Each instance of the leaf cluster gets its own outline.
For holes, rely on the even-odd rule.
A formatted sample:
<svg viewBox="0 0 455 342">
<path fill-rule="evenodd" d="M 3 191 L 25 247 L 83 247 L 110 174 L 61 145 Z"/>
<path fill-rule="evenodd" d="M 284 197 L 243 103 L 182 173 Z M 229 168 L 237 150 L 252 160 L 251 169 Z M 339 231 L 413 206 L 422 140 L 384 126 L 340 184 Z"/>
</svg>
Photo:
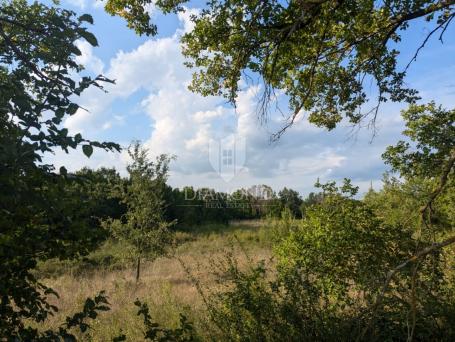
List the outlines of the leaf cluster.
<svg viewBox="0 0 455 342">
<path fill-rule="evenodd" d="M 398 0 L 376 1 L 371 0 L 311 1 L 209 0 L 199 13 L 191 16 L 195 28 L 182 37 L 183 53 L 188 59 L 186 65 L 195 69 L 190 89 L 204 95 L 222 95 L 234 104 L 241 88 L 241 78 L 259 86 L 261 93 L 258 104 L 258 113 L 267 119 L 270 106 L 276 99 L 276 94 L 285 94 L 288 101 L 289 113 L 284 127 L 274 137 L 279 137 L 297 118 L 302 112 L 306 112 L 310 123 L 332 130 L 343 118 L 356 125 L 370 114 L 374 123 L 380 103 L 388 101 L 413 103 L 418 97 L 416 90 L 408 88 L 404 81 L 408 67 L 433 34 L 440 33 L 440 41 L 455 15 L 453 1 L 421 0 L 406 1 Z M 140 34 L 156 34 L 156 26 L 151 22 L 147 7 L 153 4 L 165 13 L 184 11 L 186 0 L 165 0 L 161 1 L 139 0 L 108 0 L 105 9 L 110 13 L 125 18 L 128 24 Z M 402 69 L 398 66 L 399 44 L 405 31 L 411 27 L 411 23 L 420 17 L 435 26 L 424 39 L 406 68 Z M 368 106 L 368 97 L 375 97 L 375 104 Z M 372 83 L 375 89 L 369 92 Z"/>
<path fill-rule="evenodd" d="M 87 29 L 86 24 L 94 23 L 90 15 L 77 16 L 74 12 L 36 2 L 32 3 L 22 0 L 0 1 L 0 258 L 0 336 L 14 339 L 27 330 L 23 323 L 25 319 L 37 322 L 43 322 L 57 308 L 48 303 L 47 296 L 55 294 L 52 290 L 40 283 L 32 273 L 38 262 L 52 258 L 69 259 L 85 255 L 98 244 L 103 234 L 95 227 L 91 227 L 89 219 L 78 201 L 77 191 L 68 193 L 66 168 L 62 167 L 59 174 L 54 173 L 54 166 L 43 164 L 43 155 L 59 148 L 65 151 L 82 145 L 85 154 L 90 155 L 94 147 L 118 151 L 119 145 L 112 143 L 101 143 L 84 139 L 80 134 L 70 135 L 67 128 L 62 125 L 64 119 L 81 110 L 75 100 L 84 90 L 91 86 L 102 88 L 102 82 L 112 82 L 100 75 L 94 79 L 84 76 L 77 80 L 75 76 L 84 70 L 75 60 L 81 53 L 75 42 L 82 39 L 93 45 L 97 44 L 95 37 Z"/>
</svg>

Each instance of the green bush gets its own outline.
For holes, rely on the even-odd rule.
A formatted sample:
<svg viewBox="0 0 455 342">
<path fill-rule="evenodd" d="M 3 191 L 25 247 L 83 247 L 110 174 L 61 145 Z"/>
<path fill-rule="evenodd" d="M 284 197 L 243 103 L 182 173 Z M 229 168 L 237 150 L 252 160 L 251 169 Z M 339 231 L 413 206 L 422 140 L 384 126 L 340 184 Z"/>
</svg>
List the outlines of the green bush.
<svg viewBox="0 0 455 342">
<path fill-rule="evenodd" d="M 374 208 L 363 201 L 351 198 L 352 190 L 349 185 L 345 187 L 326 189 L 323 201 L 308 208 L 304 219 L 291 221 L 285 216 L 281 224 L 290 225 L 287 233 L 275 247 L 276 266 L 268 271 L 262 262 L 245 270 L 238 265 L 233 255 L 228 255 L 220 265 L 220 281 L 223 289 L 209 298 L 208 307 L 213 322 L 217 326 L 223 340 L 238 341 L 298 341 L 407 340 L 411 329 L 415 340 L 454 340 L 455 331 L 451 323 L 455 318 L 455 294 L 450 277 L 447 254 L 439 253 L 431 254 L 417 264 L 410 264 L 397 273 L 383 293 L 387 274 L 404 260 L 411 258 L 416 248 L 413 231 L 400 224 L 391 225 L 376 215 Z M 420 247 L 431 246 L 431 241 L 420 241 Z"/>
</svg>

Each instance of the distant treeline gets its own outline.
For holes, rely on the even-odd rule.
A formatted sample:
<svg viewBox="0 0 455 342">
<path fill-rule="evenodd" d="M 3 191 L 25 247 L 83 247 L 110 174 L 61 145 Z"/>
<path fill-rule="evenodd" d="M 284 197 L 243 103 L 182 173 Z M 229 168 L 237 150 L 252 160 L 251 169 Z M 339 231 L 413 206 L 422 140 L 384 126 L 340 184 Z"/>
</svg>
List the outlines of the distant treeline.
<svg viewBox="0 0 455 342">
<path fill-rule="evenodd" d="M 206 223 L 227 223 L 231 220 L 254 219 L 269 217 L 279 217 L 282 211 L 287 207 L 296 218 L 302 217 L 307 207 L 321 200 L 322 194 L 310 193 L 308 197 L 304 198 L 296 191 L 286 187 L 276 192 L 268 185 L 255 185 L 247 189 L 238 189 L 232 193 L 218 192 L 212 189 L 206 188 L 195 189 L 189 186 L 181 189 L 172 187 L 165 184 L 160 195 L 164 202 L 165 218 L 169 221 L 177 220 L 177 225 L 196 225 Z M 126 207 L 121 201 L 119 194 L 122 188 L 128 184 L 129 180 L 123 177 L 113 168 L 100 168 L 96 170 L 84 168 L 70 175 L 69 190 L 76 193 L 80 199 L 85 211 L 93 218 L 94 223 L 100 219 L 113 218 L 122 218 L 126 211 Z"/>
</svg>

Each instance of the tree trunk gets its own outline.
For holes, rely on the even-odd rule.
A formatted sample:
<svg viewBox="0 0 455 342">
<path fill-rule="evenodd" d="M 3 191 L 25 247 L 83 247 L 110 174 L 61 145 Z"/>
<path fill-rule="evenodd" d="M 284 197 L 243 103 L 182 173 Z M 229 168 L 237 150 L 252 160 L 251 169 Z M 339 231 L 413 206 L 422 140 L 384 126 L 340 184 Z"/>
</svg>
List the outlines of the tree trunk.
<svg viewBox="0 0 455 342">
<path fill-rule="evenodd" d="M 138 282 L 140 277 L 140 257 L 137 258 L 137 263 L 136 278 L 136 282 Z"/>
</svg>

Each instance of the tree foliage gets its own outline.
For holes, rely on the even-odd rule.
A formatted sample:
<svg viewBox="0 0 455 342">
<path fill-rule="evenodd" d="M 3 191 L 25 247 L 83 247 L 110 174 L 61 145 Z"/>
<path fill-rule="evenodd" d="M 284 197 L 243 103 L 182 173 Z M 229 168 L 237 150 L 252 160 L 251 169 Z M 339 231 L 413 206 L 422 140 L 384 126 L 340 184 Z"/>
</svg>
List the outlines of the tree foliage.
<svg viewBox="0 0 455 342">
<path fill-rule="evenodd" d="M 231 220 L 239 220 L 265 218 L 270 216 L 275 217 L 279 217 L 284 207 L 292 205 L 294 216 L 299 216 L 300 212 L 299 205 L 301 201 L 300 196 L 297 191 L 286 188 L 280 192 L 292 194 L 289 199 L 279 198 L 270 186 L 262 184 L 236 190 L 231 193 L 215 191 L 214 189 L 205 188 L 195 189 L 193 187 L 173 188 L 166 186 L 165 194 L 164 198 L 166 203 L 165 208 L 165 215 L 170 220 L 176 220 L 179 227 L 191 227 L 202 224 L 209 223 L 221 223 L 226 224 Z"/>
<path fill-rule="evenodd" d="M 99 230 L 91 226 L 77 204 L 78 199 L 65 191 L 66 170 L 63 166 L 57 175 L 52 165 L 43 164 L 43 154 L 58 149 L 67 150 L 83 145 L 88 156 L 95 146 L 108 150 L 119 150 L 119 145 L 86 140 L 79 134 L 72 136 L 62 125 L 64 118 L 75 113 L 80 108 L 74 99 L 90 86 L 102 88 L 102 82 L 110 81 L 100 75 L 94 79 L 84 76 L 77 80 L 73 78 L 84 70 L 74 59 L 81 54 L 75 43 L 82 38 L 93 45 L 97 44 L 95 37 L 88 31 L 85 25 L 94 22 L 89 15 L 76 16 L 74 12 L 22 0 L 0 2 L 0 219 L 0 336 L 4 337 L 30 340 L 39 336 L 38 332 L 25 329 L 24 318 L 40 323 L 57 308 L 48 303 L 47 296 L 56 293 L 37 280 L 32 272 L 38 261 L 53 258 L 73 258 L 85 254 L 96 245 L 99 238 Z"/>
<path fill-rule="evenodd" d="M 164 207 L 163 193 L 169 169 L 169 164 L 172 158 L 166 155 L 159 155 L 154 162 L 149 159 L 148 150 L 142 147 L 139 142 L 134 142 L 127 150 L 132 161 L 127 167 L 129 175 L 129 182 L 120 194 L 122 201 L 128 209 L 121 220 L 108 219 L 107 223 L 110 227 L 115 238 L 125 241 L 132 247 L 133 254 L 137 262 L 136 277 L 137 282 L 140 276 L 140 259 L 147 255 L 153 259 L 165 254 L 172 241 L 170 228 L 173 223 L 166 222 L 164 218 Z"/>
<path fill-rule="evenodd" d="M 96 170 L 85 167 L 68 177 L 67 186 L 67 191 L 76 193 L 72 196 L 78 196 L 80 204 L 80 210 L 86 210 L 86 216 L 91 218 L 94 225 L 99 225 L 99 221 L 109 218 L 118 219 L 126 212 L 126 207 L 117 196 L 118 192 L 126 185 L 127 179 L 121 177 L 119 173 L 113 168 L 108 168 L 102 167 Z"/>
<path fill-rule="evenodd" d="M 386 162 L 391 165 L 394 171 L 398 171 L 403 176 L 409 178 L 416 177 L 421 177 L 432 178 L 441 176 L 445 173 L 449 174 L 452 170 L 455 160 L 455 109 L 447 110 L 431 101 L 431 103 L 422 105 L 412 105 L 408 109 L 403 111 L 402 115 L 406 123 L 406 129 L 403 133 L 410 141 L 400 141 L 394 146 L 389 147 L 383 156 Z"/>
<path fill-rule="evenodd" d="M 294 190 L 285 187 L 280 192 L 279 190 L 278 196 L 281 202 L 282 206 L 282 207 L 287 208 L 290 210 L 295 217 L 300 217 L 302 216 L 301 209 L 302 202 L 303 202 L 298 192 Z"/>
<path fill-rule="evenodd" d="M 413 22 L 420 18 L 430 22 L 433 28 L 421 44 L 411 62 L 433 34 L 440 33 L 440 40 L 454 16 L 454 1 L 444 0 L 409 1 L 395 0 L 380 1 L 368 0 L 313 1 L 299 0 L 285 2 L 277 0 L 271 1 L 216 0 L 208 1 L 201 12 L 191 17 L 195 25 L 193 30 L 183 36 L 183 53 L 188 59 L 187 65 L 196 69 L 190 89 L 205 95 L 222 95 L 234 104 L 240 88 L 240 82 L 242 75 L 246 80 L 259 76 L 262 93 L 258 108 L 261 115 L 267 116 L 269 106 L 276 93 L 284 92 L 288 98 L 290 113 L 282 130 L 277 133 L 277 138 L 293 122 L 302 111 L 308 112 L 309 121 L 319 126 L 332 129 L 344 118 L 355 124 L 368 114 L 372 114 L 375 120 L 379 104 L 388 100 L 413 102 L 418 98 L 416 91 L 407 87 L 404 81 L 409 65 L 401 70 L 398 65 L 399 48 L 404 32 L 412 27 Z M 130 27 L 140 34 L 156 34 L 156 28 L 146 10 L 151 1 L 143 0 L 107 0 L 106 9 L 109 13 L 124 17 Z M 160 0 L 153 3 L 165 13 L 183 11 L 186 0 Z M 364 106 L 371 95 L 376 97 L 376 104 L 369 109 Z M 372 80 L 376 87 L 372 94 L 368 93 L 367 88 Z"/>
<path fill-rule="evenodd" d="M 448 340 L 453 339 L 455 332 L 450 322 L 455 318 L 455 294 L 453 286 L 452 255 L 435 250 L 420 259 L 417 269 L 413 263 L 408 263 L 395 274 L 387 289 L 383 294 L 384 281 L 388 279 L 389 271 L 404 260 L 412 260 L 417 250 L 433 246 L 432 239 L 429 235 L 416 239 L 414 226 L 399 206 L 389 207 L 391 192 L 402 202 L 408 200 L 406 186 L 391 188 L 392 184 L 383 192 L 372 194 L 364 201 L 353 199 L 351 191 L 346 192 L 350 186 L 336 187 L 334 183 L 327 185 L 323 199 L 308 208 L 302 220 L 295 220 L 287 223 L 290 229 L 276 244 L 274 254 L 278 264 L 270 270 L 262 262 L 246 268 L 239 265 L 234 255 L 228 255 L 220 264 L 219 275 L 221 290 L 211 295 L 207 301 L 208 309 L 222 340 L 243 341 L 274 341 L 278 340 L 297 341 Z M 416 211 L 415 206 L 409 205 L 409 209 Z M 378 297 L 382 299 L 377 306 Z"/>
</svg>

